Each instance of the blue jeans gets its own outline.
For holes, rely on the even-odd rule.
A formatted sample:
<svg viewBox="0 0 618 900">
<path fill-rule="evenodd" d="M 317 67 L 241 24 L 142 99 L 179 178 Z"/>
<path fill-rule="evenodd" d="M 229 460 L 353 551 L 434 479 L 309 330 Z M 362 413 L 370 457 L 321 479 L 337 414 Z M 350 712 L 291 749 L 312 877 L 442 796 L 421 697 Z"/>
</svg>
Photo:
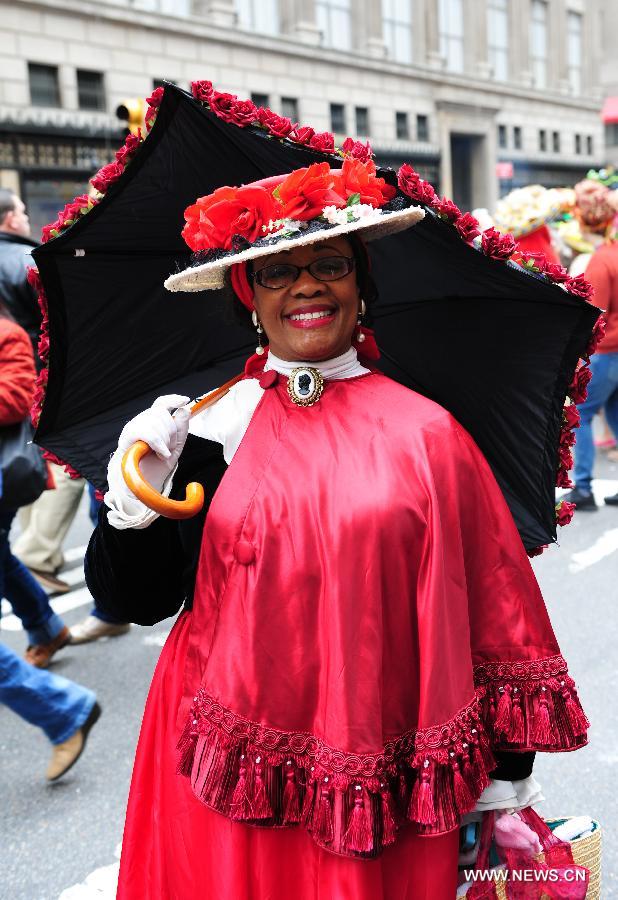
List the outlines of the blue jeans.
<svg viewBox="0 0 618 900">
<path fill-rule="evenodd" d="M 24 628 L 27 632 L 30 644 L 44 644 L 52 641 L 64 627 L 63 621 L 51 608 L 47 594 L 22 563 L 11 552 L 8 535 L 15 512 L 0 512 L 0 598 L 6 598 L 11 605 L 15 614 L 22 622 Z"/>
<path fill-rule="evenodd" d="M 95 494 L 95 489 L 93 485 L 89 483 L 88 485 L 90 502 L 89 507 L 89 515 L 93 526 L 97 527 L 99 511 L 102 505 L 102 501 L 97 500 Z M 124 621 L 113 616 L 94 606 L 91 611 L 91 615 L 109 624 L 125 624 Z"/>
<path fill-rule="evenodd" d="M 618 437 L 618 352 L 611 353 L 596 353 L 591 360 L 592 379 L 589 384 L 587 400 L 578 406 L 581 417 L 581 424 L 577 432 L 575 456 L 575 482 L 578 489 L 585 492 L 590 492 L 595 453 L 592 429 L 592 417 L 603 408 L 609 425 L 614 434 Z"/>
<path fill-rule="evenodd" d="M 0 701 L 28 722 L 41 728 L 52 743 L 57 744 L 64 742 L 83 726 L 93 708 L 96 698 L 92 691 L 65 678 L 29 665 L 10 649 L 0 642 Z"/>
</svg>

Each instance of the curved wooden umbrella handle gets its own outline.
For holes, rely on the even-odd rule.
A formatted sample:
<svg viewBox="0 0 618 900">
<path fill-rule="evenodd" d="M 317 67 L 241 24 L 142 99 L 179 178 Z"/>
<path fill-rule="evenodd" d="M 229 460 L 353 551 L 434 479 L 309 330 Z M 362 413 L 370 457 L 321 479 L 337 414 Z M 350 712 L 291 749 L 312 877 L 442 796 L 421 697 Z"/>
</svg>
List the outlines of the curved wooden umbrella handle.
<svg viewBox="0 0 618 900">
<path fill-rule="evenodd" d="M 145 441 L 137 441 L 124 454 L 121 465 L 124 480 L 134 495 L 150 509 L 168 518 L 179 520 L 189 518 L 195 515 L 202 509 L 204 502 L 204 491 L 202 485 L 193 481 L 186 486 L 185 500 L 175 500 L 165 497 L 150 484 L 141 473 L 139 464 L 146 455 L 153 451 Z M 191 416 L 213 404 L 229 391 L 231 387 L 244 377 L 240 374 L 193 405 L 191 409 Z"/>
</svg>

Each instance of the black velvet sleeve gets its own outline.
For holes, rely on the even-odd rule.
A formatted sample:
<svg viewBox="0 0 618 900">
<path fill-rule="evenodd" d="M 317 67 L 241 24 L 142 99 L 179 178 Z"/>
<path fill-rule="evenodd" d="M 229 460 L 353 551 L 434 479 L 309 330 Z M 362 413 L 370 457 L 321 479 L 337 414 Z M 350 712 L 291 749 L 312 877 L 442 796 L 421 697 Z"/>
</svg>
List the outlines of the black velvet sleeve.
<svg viewBox="0 0 618 900">
<path fill-rule="evenodd" d="M 529 777 L 532 773 L 535 756 L 535 752 L 521 752 L 521 753 L 502 751 L 493 751 L 494 757 L 497 763 L 497 767 L 489 774 L 492 779 L 511 781 L 521 780 Z"/>
<path fill-rule="evenodd" d="M 190 519 L 178 521 L 159 517 L 148 528 L 117 530 L 108 523 L 106 505 L 101 506 L 98 524 L 91 537 L 85 560 L 86 582 L 98 608 L 119 620 L 144 625 L 151 625 L 177 613 L 182 605 L 191 608 L 202 534 L 207 509 L 226 468 L 221 445 L 189 435 L 176 472 L 170 496 L 177 500 L 183 497 L 188 481 L 198 481 L 204 485 L 205 503 L 201 513 Z"/>
</svg>

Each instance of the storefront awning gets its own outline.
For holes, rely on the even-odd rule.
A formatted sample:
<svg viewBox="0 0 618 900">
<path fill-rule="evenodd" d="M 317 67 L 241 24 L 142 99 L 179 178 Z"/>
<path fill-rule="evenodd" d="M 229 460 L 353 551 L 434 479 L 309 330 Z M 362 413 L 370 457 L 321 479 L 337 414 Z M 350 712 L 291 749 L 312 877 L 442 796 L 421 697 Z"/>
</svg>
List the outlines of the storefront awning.
<svg viewBox="0 0 618 900">
<path fill-rule="evenodd" d="M 618 96 L 613 96 L 605 99 L 601 114 L 602 121 L 606 124 L 614 123 L 618 123 Z"/>
</svg>

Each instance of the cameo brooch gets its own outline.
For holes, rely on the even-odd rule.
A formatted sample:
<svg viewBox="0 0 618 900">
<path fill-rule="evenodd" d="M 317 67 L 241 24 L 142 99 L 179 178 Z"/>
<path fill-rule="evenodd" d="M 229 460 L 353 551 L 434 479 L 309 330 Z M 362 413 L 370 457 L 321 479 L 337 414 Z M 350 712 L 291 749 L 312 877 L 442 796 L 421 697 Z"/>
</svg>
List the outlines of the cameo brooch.
<svg viewBox="0 0 618 900">
<path fill-rule="evenodd" d="M 317 369 L 309 367 L 300 367 L 292 370 L 288 378 L 287 390 L 290 398 L 296 405 L 307 407 L 316 403 L 322 395 L 324 383 L 322 375 Z"/>
</svg>

